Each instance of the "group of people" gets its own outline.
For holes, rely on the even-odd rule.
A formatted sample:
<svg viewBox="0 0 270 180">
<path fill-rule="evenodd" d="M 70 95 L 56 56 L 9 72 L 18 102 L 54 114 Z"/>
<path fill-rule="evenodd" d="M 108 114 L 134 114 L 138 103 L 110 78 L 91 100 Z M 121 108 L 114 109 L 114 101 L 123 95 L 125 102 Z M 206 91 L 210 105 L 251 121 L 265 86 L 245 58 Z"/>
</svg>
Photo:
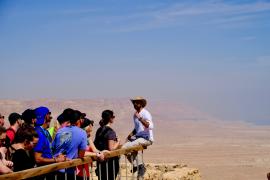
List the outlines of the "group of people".
<svg viewBox="0 0 270 180">
<path fill-rule="evenodd" d="M 46 107 L 41 106 L 35 109 L 27 109 L 21 114 L 15 113 L 11 113 L 8 118 L 10 126 L 7 130 L 4 126 L 4 116 L 0 115 L 0 174 L 4 174 L 23 170 L 58 162 L 62 162 L 77 158 L 81 158 L 87 155 L 95 155 L 97 158 L 97 164 L 96 173 L 100 180 L 116 179 L 119 169 L 119 158 L 115 157 L 107 159 L 104 157 L 104 153 L 121 148 L 126 148 L 138 145 L 148 146 L 152 144 L 154 140 L 153 135 L 153 127 L 152 116 L 145 108 L 147 101 L 141 97 L 136 97 L 130 100 L 133 104 L 135 111 L 133 116 L 134 128 L 127 137 L 125 143 L 121 144 L 117 134 L 112 127 L 115 119 L 114 111 L 110 110 L 104 110 L 101 115 L 100 126 L 97 130 L 93 141 L 91 137 L 94 121 L 87 118 L 85 113 L 69 108 L 65 109 L 57 118 L 59 125 L 50 127 L 52 118 L 50 110 Z M 58 179 L 74 179 L 74 173 L 76 173 L 76 179 L 83 179 L 83 175 L 89 176 L 89 166 L 86 164 L 73 168 L 63 169 L 52 173 L 37 177 L 36 179 L 47 177 L 46 178 L 52 179 L 56 174 Z M 141 152 L 135 153 L 128 156 L 129 161 L 133 164 L 133 173 L 138 171 L 138 179 L 143 179 L 146 170 L 143 161 Z"/>
</svg>

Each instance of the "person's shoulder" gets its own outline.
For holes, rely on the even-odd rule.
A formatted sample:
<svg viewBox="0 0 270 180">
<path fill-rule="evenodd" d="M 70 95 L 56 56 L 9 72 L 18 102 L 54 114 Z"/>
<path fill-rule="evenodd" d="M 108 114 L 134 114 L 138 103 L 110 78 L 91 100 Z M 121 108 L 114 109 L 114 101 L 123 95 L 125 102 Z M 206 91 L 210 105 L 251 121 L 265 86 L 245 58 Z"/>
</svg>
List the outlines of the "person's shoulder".
<svg viewBox="0 0 270 180">
<path fill-rule="evenodd" d="M 76 126 L 72 126 L 73 131 L 77 131 L 81 132 L 84 131 L 84 130 Z"/>
<path fill-rule="evenodd" d="M 100 127 L 96 130 L 99 131 L 103 130 L 102 129 L 102 127 Z"/>
<path fill-rule="evenodd" d="M 116 134 L 115 130 L 113 128 L 109 127 L 108 126 L 107 133 L 108 134 Z"/>
<path fill-rule="evenodd" d="M 74 130 L 72 131 L 82 134 L 86 134 L 85 130 L 82 129 L 76 126 L 75 125 L 72 129 Z"/>
<path fill-rule="evenodd" d="M 22 148 L 15 150 L 14 154 L 15 153 L 16 154 L 26 154 L 26 151 L 23 149 Z"/>
<path fill-rule="evenodd" d="M 41 133 L 41 129 L 42 131 L 41 127 L 37 126 L 33 128 L 35 129 L 34 130 L 38 133 Z"/>
<path fill-rule="evenodd" d="M 112 132 L 116 132 L 115 131 L 113 128 L 109 127 L 108 126 L 108 131 Z"/>
<path fill-rule="evenodd" d="M 103 132 L 105 132 L 105 134 L 113 132 L 116 132 L 113 130 L 114 129 L 108 126 L 103 126 L 105 127 L 102 127 Z"/>
<path fill-rule="evenodd" d="M 10 127 L 6 130 L 6 133 L 15 133 L 15 130 Z"/>
<path fill-rule="evenodd" d="M 27 154 L 25 150 L 23 149 L 18 149 L 14 151 L 13 156 L 14 157 L 23 158 L 21 157 L 27 156 Z"/>
<path fill-rule="evenodd" d="M 36 131 L 39 137 L 40 138 L 46 137 L 45 136 L 43 132 L 42 134 L 42 129 L 39 127 L 35 127 L 35 131 Z"/>
<path fill-rule="evenodd" d="M 151 114 L 148 110 L 144 108 L 142 111 L 142 113 L 146 114 L 151 115 Z"/>
<path fill-rule="evenodd" d="M 61 133 L 64 132 L 72 130 L 71 129 L 68 125 L 67 127 L 63 127 L 59 129 L 58 129 L 57 133 Z"/>
</svg>

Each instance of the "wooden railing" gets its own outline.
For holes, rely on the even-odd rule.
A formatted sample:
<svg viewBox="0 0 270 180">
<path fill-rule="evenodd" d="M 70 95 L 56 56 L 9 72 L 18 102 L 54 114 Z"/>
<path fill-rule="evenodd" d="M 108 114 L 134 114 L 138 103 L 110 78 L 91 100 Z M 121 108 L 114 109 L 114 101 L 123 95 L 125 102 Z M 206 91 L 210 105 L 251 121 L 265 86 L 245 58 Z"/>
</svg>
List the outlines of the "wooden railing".
<svg viewBox="0 0 270 180">
<path fill-rule="evenodd" d="M 62 169 L 73 167 L 84 164 L 89 163 L 96 159 L 96 155 L 90 156 L 90 155 L 79 159 L 75 159 L 59 163 L 55 163 L 48 165 L 43 166 L 29 169 L 12 173 L 3 175 L 0 175 L 0 179 L 6 180 L 23 179 L 29 178 L 46 174 L 52 172 Z M 133 152 L 137 151 L 141 151 L 145 148 L 144 147 L 141 145 L 129 148 L 124 148 L 105 153 L 105 158 L 109 158 L 127 154 Z"/>
</svg>

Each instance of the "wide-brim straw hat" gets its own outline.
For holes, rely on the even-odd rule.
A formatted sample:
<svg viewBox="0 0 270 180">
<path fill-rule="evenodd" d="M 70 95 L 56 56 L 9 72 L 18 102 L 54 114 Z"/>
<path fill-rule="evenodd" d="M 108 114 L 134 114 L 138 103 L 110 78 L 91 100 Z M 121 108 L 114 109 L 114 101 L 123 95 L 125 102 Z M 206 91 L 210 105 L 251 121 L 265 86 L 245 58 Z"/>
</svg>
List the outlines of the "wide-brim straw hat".
<svg viewBox="0 0 270 180">
<path fill-rule="evenodd" d="M 140 96 L 136 96 L 138 97 L 135 97 L 131 99 L 130 99 L 132 103 L 137 102 L 141 102 L 142 107 L 145 107 L 147 103 L 146 99 Z"/>
</svg>

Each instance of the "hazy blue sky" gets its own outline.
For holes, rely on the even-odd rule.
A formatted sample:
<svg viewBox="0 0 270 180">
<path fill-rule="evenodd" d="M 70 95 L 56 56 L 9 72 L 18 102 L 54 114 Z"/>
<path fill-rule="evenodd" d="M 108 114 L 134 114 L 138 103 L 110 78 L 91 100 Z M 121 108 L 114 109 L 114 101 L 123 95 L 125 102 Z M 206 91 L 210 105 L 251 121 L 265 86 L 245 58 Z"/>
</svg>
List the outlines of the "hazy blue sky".
<svg viewBox="0 0 270 180">
<path fill-rule="evenodd" d="M 185 0 L 181 1 L 167 0 L 107 0 L 89 1 L 49 0 L 0 0 L 0 94 L 0 98 L 17 98 L 24 99 L 47 98 L 91 98 L 130 97 L 136 95 L 142 95 L 152 99 L 171 99 L 192 105 L 217 116 L 227 119 L 241 119 L 256 122 L 270 122 L 270 1 L 233 0 L 229 1 L 216 0 Z"/>
</svg>

